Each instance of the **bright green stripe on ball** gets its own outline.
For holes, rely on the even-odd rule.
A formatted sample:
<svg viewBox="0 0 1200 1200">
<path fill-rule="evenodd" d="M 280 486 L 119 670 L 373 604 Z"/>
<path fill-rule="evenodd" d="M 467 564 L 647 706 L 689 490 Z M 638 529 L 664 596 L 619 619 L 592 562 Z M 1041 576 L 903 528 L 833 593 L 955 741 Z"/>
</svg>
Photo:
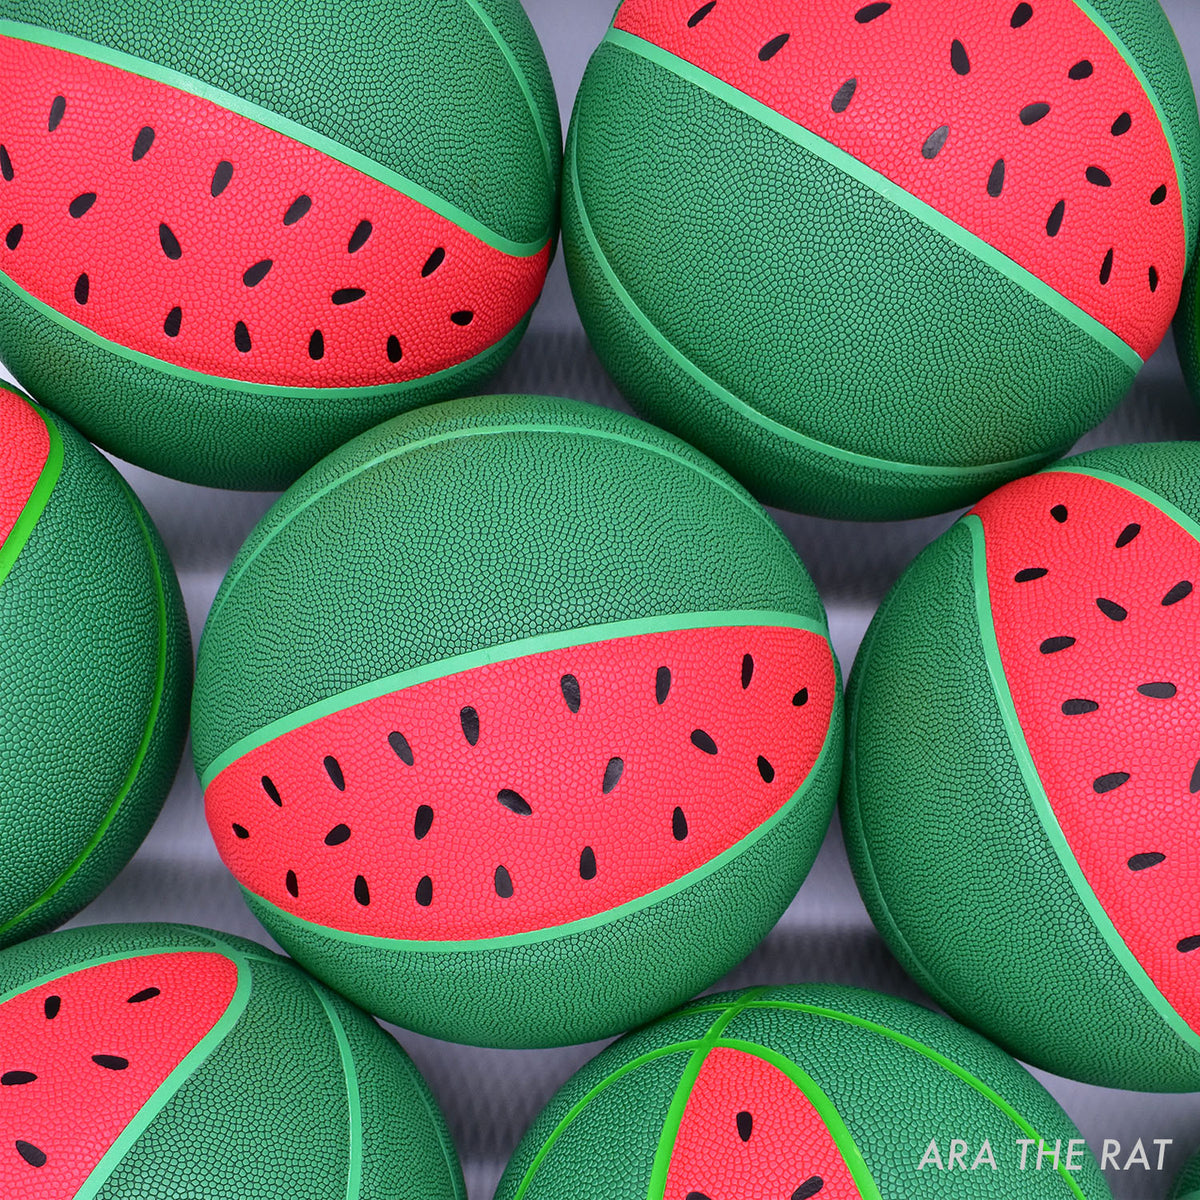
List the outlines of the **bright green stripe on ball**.
<svg viewBox="0 0 1200 1200">
<path fill-rule="evenodd" d="M 0 585 L 4 581 L 20 553 L 26 544 L 48 502 L 61 472 L 63 460 L 63 448 L 61 438 L 53 421 L 47 420 L 40 410 L 31 405 L 45 424 L 49 440 L 48 455 L 38 479 L 23 509 L 0 548 Z M 1 382 L 0 387 L 20 397 L 23 402 L 27 402 L 25 397 Z"/>
<path fill-rule="evenodd" d="M 1176 505 L 1156 492 L 1124 477 L 1101 469 L 1065 464 L 1053 469 L 1059 473 L 1068 473 L 1089 476 L 1121 488 L 1139 497 L 1159 510 L 1166 516 L 1182 527 L 1193 539 L 1200 541 L 1200 524 Z"/>
<path fill-rule="evenodd" d="M 346 1200 L 358 1200 L 361 1188 L 363 1141 L 361 1098 L 353 1055 L 342 1023 L 321 987 L 309 979 L 312 990 L 324 1009 L 331 1026 L 338 1048 L 347 1090 L 347 1110 L 349 1130 L 348 1163 Z"/>
<path fill-rule="evenodd" d="M 1031 801 L 1052 846 L 1067 876 L 1097 929 L 1134 984 L 1167 1025 L 1191 1048 L 1200 1050 L 1200 1036 L 1171 1005 L 1124 942 L 1083 873 L 1051 806 L 1030 751 L 1011 695 L 999 648 L 991 609 L 987 567 L 986 541 L 983 523 L 977 515 L 970 514 L 964 519 L 970 530 L 973 542 L 974 587 L 982 645 L 998 707 Z M 1123 487 L 1130 487 L 1125 480 L 1113 480 Z"/>
<path fill-rule="evenodd" d="M 641 57 L 703 89 L 818 156 L 926 224 L 1020 286 L 1096 340 L 1136 373 L 1144 363 L 1140 356 L 1117 335 L 1028 270 L 928 204 L 816 134 L 691 63 L 640 38 L 617 29 L 609 29 L 606 41 Z M 877 461 L 839 451 L 841 456 L 875 466 Z M 889 469 L 902 469 L 899 464 L 887 464 Z M 921 471 L 935 471 L 933 467 L 920 467 Z M 827 453 L 836 452 L 831 448 L 819 447 Z"/>
<path fill-rule="evenodd" d="M 169 68 L 78 37 L 10 20 L 0 20 L 0 36 L 48 47 L 112 66 L 138 76 L 150 79 L 211 102 L 284 135 L 360 172 L 411 198 L 493 248 L 514 257 L 530 257 L 542 251 L 553 232 L 548 227 L 543 238 L 535 242 L 519 243 L 506 238 L 422 186 L 360 153 L 264 107 Z"/>
</svg>

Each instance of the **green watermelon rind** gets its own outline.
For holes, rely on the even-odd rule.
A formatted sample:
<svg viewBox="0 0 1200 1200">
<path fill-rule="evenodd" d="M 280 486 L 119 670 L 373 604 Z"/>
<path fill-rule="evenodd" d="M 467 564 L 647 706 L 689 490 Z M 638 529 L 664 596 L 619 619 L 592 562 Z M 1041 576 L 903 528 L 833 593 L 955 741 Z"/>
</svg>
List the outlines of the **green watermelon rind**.
<svg viewBox="0 0 1200 1200">
<path fill-rule="evenodd" d="M 1190 1158 L 1181 1170 L 1174 1182 L 1167 1200 L 1200 1200 L 1200 1152 Z"/>
<path fill-rule="evenodd" d="M 19 517 L 0 546 L 0 586 L 2 584 L 29 538 L 47 504 L 61 473 L 64 454 L 61 438 L 53 421 L 47 420 L 41 410 L 31 405 L 42 419 L 48 432 L 49 448 L 46 461 L 35 485 Z M 14 388 L 0 380 L 0 389 L 7 391 L 27 402 L 27 398 Z"/>
</svg>

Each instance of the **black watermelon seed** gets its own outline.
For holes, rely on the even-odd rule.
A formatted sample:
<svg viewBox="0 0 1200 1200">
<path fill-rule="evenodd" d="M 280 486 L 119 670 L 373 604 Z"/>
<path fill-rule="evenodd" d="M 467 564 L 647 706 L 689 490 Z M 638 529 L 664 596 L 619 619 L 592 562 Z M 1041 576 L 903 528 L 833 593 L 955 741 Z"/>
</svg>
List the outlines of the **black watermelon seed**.
<svg viewBox="0 0 1200 1200">
<path fill-rule="evenodd" d="M 742 1142 L 748 1142 L 752 1136 L 753 1126 L 753 1115 L 748 1111 L 740 1111 L 736 1117 L 736 1124 L 738 1133 Z"/>
<path fill-rule="evenodd" d="M 1158 206 L 1165 202 L 1167 195 L 1167 186 L 1165 184 L 1161 185 L 1152 193 L 1150 201 L 1151 205 Z"/>
<path fill-rule="evenodd" d="M 656 675 L 655 692 L 657 704 L 662 705 L 668 698 L 672 683 L 672 676 L 669 667 L 663 666 L 657 669 Z"/>
<path fill-rule="evenodd" d="M 351 836 L 351 831 L 349 827 L 343 823 L 332 828 L 325 836 L 324 841 L 327 846 L 336 846 L 345 843 Z"/>
<path fill-rule="evenodd" d="M 1107 253 L 1101 267 L 1099 278 L 1102 285 L 1107 285 L 1111 278 L 1114 262 L 1115 248 L 1110 248 Z"/>
<path fill-rule="evenodd" d="M 846 111 L 853 99 L 856 92 L 858 83 L 857 78 L 852 77 L 843 82 L 832 99 L 831 104 L 832 111 L 839 114 Z"/>
<path fill-rule="evenodd" d="M 349 253 L 354 253 L 361 249 L 373 232 L 373 226 L 370 221 L 363 219 L 355 228 L 350 237 L 347 248 Z"/>
<path fill-rule="evenodd" d="M 1046 228 L 1049 236 L 1053 237 L 1057 236 L 1061 229 L 1064 220 L 1066 204 L 1064 200 L 1060 200 L 1055 206 L 1048 219 Z"/>
<path fill-rule="evenodd" d="M 410 744 L 402 733 L 393 731 L 388 737 L 389 744 L 394 752 L 406 765 L 410 766 L 414 765 L 414 756 Z"/>
<path fill-rule="evenodd" d="M 965 47 L 959 39 L 954 39 L 951 46 L 951 64 L 954 71 L 961 76 L 969 75 L 971 69 L 969 57 Z"/>
<path fill-rule="evenodd" d="M 1042 654 L 1049 654 L 1056 653 L 1069 648 L 1076 644 L 1076 639 L 1068 636 L 1061 636 L 1047 639 L 1041 643 L 1040 650 Z"/>
<path fill-rule="evenodd" d="M 751 654 L 748 653 L 743 656 L 741 672 L 741 685 L 743 690 L 747 689 L 752 681 L 755 667 L 754 660 Z"/>
<path fill-rule="evenodd" d="M 514 891 L 513 884 L 510 874 L 504 866 L 500 865 L 496 869 L 494 875 L 494 885 L 496 893 L 499 897 L 507 899 L 512 897 Z"/>
<path fill-rule="evenodd" d="M 1162 606 L 1166 607 L 1176 604 L 1190 596 L 1194 590 L 1194 584 L 1188 581 L 1182 581 L 1174 586 L 1166 595 L 1162 601 Z"/>
<path fill-rule="evenodd" d="M 337 790 L 341 791 L 345 791 L 345 778 L 341 767 L 337 760 L 332 756 L 326 756 L 323 761 L 324 768 L 331 781 Z"/>
<path fill-rule="evenodd" d="M 1062 524 L 1068 520 L 1069 514 L 1067 507 L 1060 504 L 1055 506 L 1051 510 L 1051 516 L 1057 523 Z"/>
<path fill-rule="evenodd" d="M 701 1192 L 694 1191 L 688 1193 L 684 1200 L 711 1200 L 708 1196 Z"/>
<path fill-rule="evenodd" d="M 1200 761 L 1198 761 L 1190 781 L 1189 789 L 1191 794 L 1200 794 Z"/>
<path fill-rule="evenodd" d="M 1061 711 L 1065 716 L 1075 716 L 1089 714 L 1099 710 L 1100 705 L 1094 701 L 1086 699 L 1070 699 L 1063 703 Z"/>
<path fill-rule="evenodd" d="M 561 692 L 568 709 L 573 713 L 577 713 L 581 705 L 581 691 L 578 679 L 572 674 L 564 674 L 560 681 Z"/>
<path fill-rule="evenodd" d="M 1131 776 L 1124 772 L 1115 772 L 1097 778 L 1093 784 L 1094 791 L 1098 794 L 1105 794 L 1115 790 L 1128 782 Z"/>
<path fill-rule="evenodd" d="M 1078 81 L 1088 78 L 1093 74 L 1094 68 L 1092 63 L 1088 60 L 1084 59 L 1079 61 L 1069 69 L 1068 74 L 1070 79 Z"/>
<path fill-rule="evenodd" d="M 1116 118 L 1111 127 L 1111 134 L 1116 137 L 1122 136 L 1128 132 L 1132 126 L 1132 118 L 1130 112 L 1123 112 Z"/>
<path fill-rule="evenodd" d="M 164 321 L 163 330 L 166 336 L 173 338 L 177 337 L 181 329 L 182 317 L 182 310 L 179 306 L 175 306 L 167 315 Z"/>
<path fill-rule="evenodd" d="M 891 8 L 891 2 L 879 2 L 869 4 L 858 10 L 855 15 L 856 22 L 860 24 L 866 24 L 880 17 Z"/>
<path fill-rule="evenodd" d="M 19 1070 L 12 1070 L 0 1075 L 0 1085 L 7 1086 L 17 1086 L 27 1084 L 36 1081 L 37 1075 L 31 1072 Z"/>
<path fill-rule="evenodd" d="M 47 1155 L 37 1147 L 28 1142 L 18 1139 L 15 1143 L 15 1147 L 20 1156 L 27 1164 L 36 1168 L 42 1168 L 47 1163 Z"/>
<path fill-rule="evenodd" d="M 331 299 L 333 304 L 339 306 L 350 304 L 362 299 L 366 294 L 366 290 L 359 288 L 346 288 L 336 290 L 332 295 Z"/>
<path fill-rule="evenodd" d="M 128 1060 L 121 1056 L 100 1054 L 92 1056 L 92 1061 L 97 1065 L 108 1070 L 119 1071 L 127 1069 L 129 1065 Z"/>
<path fill-rule="evenodd" d="M 618 757 L 612 757 L 605 768 L 602 784 L 602 792 L 606 795 L 613 791 L 622 777 L 624 769 L 624 761 Z"/>
<path fill-rule="evenodd" d="M 403 354 L 401 344 L 396 336 L 392 335 L 388 337 L 387 346 L 387 356 L 390 362 L 394 364 L 401 361 Z"/>
<path fill-rule="evenodd" d="M 249 353 L 252 348 L 252 343 L 248 329 L 244 322 L 238 321 L 235 326 L 234 337 L 235 347 L 242 353 Z"/>
<path fill-rule="evenodd" d="M 594 851 L 590 846 L 584 848 L 580 855 L 579 872 L 581 879 L 590 880 L 595 878 L 597 874 L 597 863 Z"/>
<path fill-rule="evenodd" d="M 450 320 L 458 326 L 463 327 L 469 326 L 475 317 L 473 311 L 467 310 L 460 310 L 451 314 Z"/>
<path fill-rule="evenodd" d="M 302 194 L 293 201 L 284 215 L 283 222 L 286 227 L 294 224 L 304 217 L 311 209 L 312 201 L 309 196 Z"/>
<path fill-rule="evenodd" d="M 1157 292 L 1160 280 L 1159 274 L 1156 267 L 1151 265 L 1148 272 L 1148 279 L 1150 290 L 1153 294 Z"/>
<path fill-rule="evenodd" d="M 1119 536 L 1115 544 L 1116 548 L 1120 549 L 1128 545 L 1139 535 L 1142 530 L 1141 524 L 1136 523 L 1132 523 L 1127 525 Z"/>
<path fill-rule="evenodd" d="M 22 223 L 18 223 L 13 225 L 7 233 L 5 239 L 6 246 L 10 250 L 16 250 L 21 240 L 24 231 Z"/>
<path fill-rule="evenodd" d="M 428 907 L 432 904 L 433 894 L 433 884 L 430 876 L 424 876 L 419 881 L 416 888 L 415 895 L 416 902 L 423 907 Z"/>
<path fill-rule="evenodd" d="M 68 207 L 69 214 L 75 219 L 79 219 L 89 211 L 97 199 L 97 194 L 93 192 L 86 192 L 75 197 L 70 203 Z"/>
<path fill-rule="evenodd" d="M 61 997 L 57 995 L 51 995 L 46 998 L 44 1002 L 44 1012 L 46 1019 L 53 1020 L 58 1014 L 61 1008 Z"/>
<path fill-rule="evenodd" d="M 478 713 L 473 707 L 467 706 L 460 711 L 460 723 L 464 736 L 470 745 L 476 745 L 480 735 L 480 721 Z"/>
<path fill-rule="evenodd" d="M 687 24 L 689 28 L 693 28 L 712 12 L 716 5 L 716 0 L 708 0 L 689 17 Z"/>
<path fill-rule="evenodd" d="M 766 62 L 772 59 L 787 43 L 790 39 L 790 33 L 782 33 L 772 39 L 759 49 L 758 56 L 760 61 Z"/>
<path fill-rule="evenodd" d="M 1044 102 L 1038 102 L 1026 106 L 1021 110 L 1019 115 L 1021 123 L 1025 126 L 1032 126 L 1045 118 L 1050 113 L 1050 105 Z"/>
<path fill-rule="evenodd" d="M 1095 186 L 1107 188 L 1111 186 L 1112 182 L 1111 177 L 1100 167 L 1094 165 L 1087 168 L 1085 174 L 1088 182 Z"/>
<path fill-rule="evenodd" d="M 511 789 L 501 789 L 497 794 L 497 799 L 502 806 L 515 814 L 525 816 L 532 815 L 532 809 L 528 802 L 518 793 Z"/>
<path fill-rule="evenodd" d="M 1200 948 L 1200 936 L 1194 935 L 1180 940 L 1177 944 L 1177 949 L 1182 953 L 1190 953 Z"/>
<path fill-rule="evenodd" d="M 675 840 L 681 842 L 687 839 L 688 835 L 688 825 L 686 817 L 681 807 L 676 806 L 673 812 L 672 819 L 672 831 Z"/>
<path fill-rule="evenodd" d="M 1002 193 L 1005 180 L 1005 159 L 998 159 L 992 168 L 987 183 L 987 193 L 994 198 L 998 198 Z"/>
<path fill-rule="evenodd" d="M 48 122 L 48 130 L 53 133 L 60 124 L 65 113 L 66 101 L 64 96 L 60 95 L 53 100 L 51 107 Z"/>
<path fill-rule="evenodd" d="M 1017 6 L 1010 20 L 1010 24 L 1013 29 L 1019 28 L 1025 25 L 1033 17 L 1033 11 L 1031 6 L 1027 3 L 1020 3 Z"/>
<path fill-rule="evenodd" d="M 233 822 L 232 827 L 235 836 L 242 841 L 248 839 L 250 835 L 248 830 L 243 826 Z"/>
<path fill-rule="evenodd" d="M 1108 618 L 1116 622 L 1121 622 L 1127 619 L 1129 615 L 1127 609 L 1113 601 L 1102 597 L 1096 599 L 1096 604 L 1100 611 Z"/>
<path fill-rule="evenodd" d="M 226 188 L 233 177 L 233 164 L 227 161 L 221 161 L 215 168 L 211 183 L 211 195 L 216 199 Z"/>
<path fill-rule="evenodd" d="M 176 236 L 170 228 L 164 223 L 160 223 L 159 232 L 159 237 L 161 248 L 168 259 L 175 261 L 180 259 L 182 255 L 182 249 Z"/>
<path fill-rule="evenodd" d="M 283 804 L 281 796 L 276 786 L 268 776 L 264 775 L 261 779 L 261 784 L 265 792 L 272 801 L 272 802 L 281 808 Z"/>
<path fill-rule="evenodd" d="M 1135 871 L 1145 870 L 1160 864 L 1166 859 L 1165 854 L 1154 852 L 1136 854 L 1130 858 L 1127 864 L 1130 870 Z"/>
<path fill-rule="evenodd" d="M 936 158 L 943 148 L 949 135 L 949 125 L 942 125 L 931 133 L 922 146 L 922 155 L 927 160 L 932 160 Z"/>
<path fill-rule="evenodd" d="M 309 356 L 312 361 L 321 361 L 325 353 L 325 345 L 322 331 L 318 329 L 313 331 L 309 338 L 308 351 Z"/>
<path fill-rule="evenodd" d="M 155 129 L 145 125 L 139 132 L 135 140 L 132 152 L 132 161 L 137 162 L 144 158 L 151 148 L 155 139 Z"/>
<path fill-rule="evenodd" d="M 808 703 L 809 697 L 809 693 L 807 688 L 802 688 L 792 697 L 792 703 L 794 707 L 803 707 Z"/>
<path fill-rule="evenodd" d="M 14 176 L 13 166 L 9 152 L 4 144 L 0 144 L 0 174 L 6 182 L 11 182 Z"/>
<path fill-rule="evenodd" d="M 83 273 L 77 278 L 74 289 L 74 296 L 77 303 L 81 305 L 87 305 L 90 293 L 90 281 L 87 274 Z"/>
<path fill-rule="evenodd" d="M 433 274 L 443 263 L 446 257 L 446 253 L 444 247 L 437 247 L 430 255 L 422 269 L 421 274 L 424 279 Z"/>
<path fill-rule="evenodd" d="M 298 882 L 296 874 L 294 870 L 289 870 L 286 874 L 285 883 L 286 889 L 291 896 L 298 897 Z"/>
<path fill-rule="evenodd" d="M 690 736 L 691 743 L 707 755 L 717 755 L 717 747 L 711 736 L 701 729 L 695 729 Z"/>
<path fill-rule="evenodd" d="M 370 894 L 367 882 L 362 875 L 357 875 L 355 881 L 353 891 L 355 900 L 359 905 L 365 907 L 370 905 Z"/>
<path fill-rule="evenodd" d="M 1028 568 L 1020 571 L 1015 575 L 1014 580 L 1017 583 L 1022 583 L 1031 582 L 1042 578 L 1048 575 L 1048 569 L 1044 568 Z"/>
<path fill-rule="evenodd" d="M 767 759 L 760 755 L 757 759 L 757 764 L 758 770 L 764 782 L 769 783 L 773 782 L 775 778 L 775 771 L 773 767 Z"/>
<path fill-rule="evenodd" d="M 263 280 L 273 267 L 273 259 L 264 259 L 247 268 L 243 275 L 243 282 L 246 287 L 251 288 L 255 287 Z"/>
<path fill-rule="evenodd" d="M 417 840 L 423 840 L 430 831 L 434 818 L 433 809 L 428 805 L 422 804 L 417 809 L 414 820 L 414 835 Z"/>
<path fill-rule="evenodd" d="M 1141 685 L 1136 689 L 1139 693 L 1149 698 L 1160 699 L 1173 699 L 1177 694 L 1177 686 L 1169 682 L 1152 682 Z"/>
<path fill-rule="evenodd" d="M 824 1189 L 824 1180 L 818 1176 L 813 1176 L 798 1187 L 792 1194 L 791 1200 L 810 1200 Z"/>
</svg>

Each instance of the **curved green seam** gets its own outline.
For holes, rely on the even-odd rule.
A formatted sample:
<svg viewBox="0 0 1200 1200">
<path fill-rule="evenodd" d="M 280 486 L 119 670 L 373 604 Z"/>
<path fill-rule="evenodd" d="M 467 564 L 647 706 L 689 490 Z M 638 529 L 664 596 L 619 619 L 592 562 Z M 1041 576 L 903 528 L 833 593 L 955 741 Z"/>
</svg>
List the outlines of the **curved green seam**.
<svg viewBox="0 0 1200 1200">
<path fill-rule="evenodd" d="M 5 580 L 32 533 L 46 506 L 61 473 L 63 462 L 63 445 L 57 428 L 36 405 L 30 404 L 27 398 L 1 382 L 0 387 L 16 396 L 31 407 L 44 422 L 48 435 L 48 451 L 46 460 L 24 507 L 0 547 L 0 585 Z"/>
<path fill-rule="evenodd" d="M 392 383 L 357 387 L 289 387 L 244 381 L 197 371 L 150 355 L 109 339 L 73 319 L 26 290 L 0 270 L 0 285 L 44 316 L 81 339 L 108 352 L 150 369 L 188 382 L 251 395 L 352 402 L 383 396 L 403 396 L 408 392 L 438 381 L 451 381 L 458 375 L 472 371 L 481 361 L 521 339 L 526 314 L 509 333 L 471 358 L 430 374 Z"/>
<path fill-rule="evenodd" d="M 124 479 L 119 479 L 142 533 L 155 581 L 157 601 L 158 651 L 153 699 L 138 749 L 125 777 L 102 821 L 76 858 L 44 892 L 21 912 L 0 925 L 0 935 L 15 927 L 54 897 L 78 872 L 101 843 L 134 785 L 146 758 L 157 723 L 165 691 L 167 644 L 168 639 L 165 590 L 153 543 L 136 499 Z"/>
<path fill-rule="evenodd" d="M 1103 324 L 1024 267 L 975 234 L 838 147 L 734 87 L 681 58 L 637 36 L 615 28 L 607 34 L 605 42 L 629 51 L 701 88 L 816 155 L 952 241 L 1050 307 L 1104 347 L 1136 374 L 1144 362 L 1132 347 Z"/>
<path fill-rule="evenodd" d="M 1009 741 L 1036 813 L 1068 879 L 1102 937 L 1137 989 L 1168 1026 L 1193 1050 L 1200 1050 L 1200 1036 L 1169 1003 L 1121 937 L 1082 871 L 1049 801 L 1017 715 L 998 646 L 990 603 L 985 532 L 981 519 L 972 513 L 963 518 L 970 530 L 973 542 L 973 575 L 982 644 L 994 692 Z"/>
<path fill-rule="evenodd" d="M 205 83 L 186 74 L 108 46 L 54 30 L 0 18 L 0 36 L 47 47 L 106 64 L 216 104 L 313 149 L 405 195 L 491 247 L 512 257 L 525 258 L 541 253 L 552 235 L 552 225 L 540 240 L 524 243 L 510 240 L 435 193 L 365 155 L 303 125 L 233 93 Z"/>
<path fill-rule="evenodd" d="M 813 778 L 819 775 L 834 737 L 836 723 L 831 721 L 822 749 L 812 768 L 793 796 L 773 814 L 741 840 L 690 872 L 657 889 L 624 904 L 595 915 L 544 929 L 504 936 L 460 941 L 418 941 L 351 933 L 305 920 L 280 908 L 241 885 L 245 896 L 266 909 L 283 924 L 289 924 L 309 933 L 314 931 L 326 938 L 355 945 L 410 954 L 468 953 L 537 944 L 548 940 L 577 935 L 608 925 L 660 902 L 700 882 L 749 849 L 789 815 L 806 794 Z"/>
<path fill-rule="evenodd" d="M 325 1011 L 337 1042 L 347 1093 L 347 1111 L 349 1128 L 348 1167 L 347 1171 L 346 1200 L 358 1200 L 361 1188 L 363 1149 L 363 1136 L 360 1093 L 356 1069 L 344 1026 L 325 994 L 323 988 L 314 981 L 305 977 L 306 981 Z"/>
<path fill-rule="evenodd" d="M 1120 475 L 1100 469 L 1074 465 L 1068 463 L 1051 468 L 1057 473 L 1084 475 L 1116 486 L 1137 496 L 1158 509 L 1166 516 L 1180 526 L 1194 539 L 1200 542 L 1200 523 L 1169 500 L 1153 490 Z"/>
<path fill-rule="evenodd" d="M 225 769 L 250 752 L 298 728 L 348 708 L 416 685 L 505 661 L 576 646 L 657 633 L 728 627 L 780 628 L 799 629 L 829 639 L 825 625 L 793 614 L 749 610 L 708 613 L 672 614 L 567 630 L 492 646 L 419 666 L 336 694 L 269 723 L 237 742 L 209 766 L 200 781 L 204 790 Z"/>
</svg>

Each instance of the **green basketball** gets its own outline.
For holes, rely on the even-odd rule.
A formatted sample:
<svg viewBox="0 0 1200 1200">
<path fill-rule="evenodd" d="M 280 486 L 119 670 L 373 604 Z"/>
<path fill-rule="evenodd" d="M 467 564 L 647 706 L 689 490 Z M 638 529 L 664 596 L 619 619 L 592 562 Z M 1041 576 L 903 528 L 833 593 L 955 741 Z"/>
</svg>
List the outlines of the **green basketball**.
<svg viewBox="0 0 1200 1200">
<path fill-rule="evenodd" d="M 890 1200 L 917 1196 L 956 1200 L 1002 1197 L 1009 1200 L 1104 1200 L 1111 1194 L 1080 1134 L 1049 1094 L 1021 1066 L 984 1039 L 932 1011 L 883 995 L 834 985 L 753 989 L 702 998 L 603 1051 L 564 1085 L 524 1136 L 497 1190 L 496 1200 L 555 1200 L 582 1194 L 613 1200 L 704 1200 L 731 1197 L 807 1200 Z"/>
<path fill-rule="evenodd" d="M 1167 1200 L 1200 1200 L 1200 1153 L 1190 1159 L 1176 1179 Z"/>
<path fill-rule="evenodd" d="M 1171 324 L 1200 218 L 1200 129 L 1187 66 L 1158 0 L 995 0 L 801 5 L 774 0 L 624 0 L 585 74 L 568 137 L 564 184 L 564 250 L 579 311 L 599 356 L 636 409 L 709 453 L 768 504 L 834 518 L 898 519 L 954 509 L 1064 453 L 1120 400 Z"/>
<path fill-rule="evenodd" d="M 368 1017 L 279 957 L 253 942 L 190 926 L 145 924 L 74 929 L 29 942 L 0 954 L 0 1041 L 5 1102 L 0 1107 L 0 1185 L 9 1200 L 185 1200 L 466 1200 L 460 1169 L 445 1123 L 426 1084 L 401 1048 Z"/>
<path fill-rule="evenodd" d="M 115 470 L 72 427 L 10 389 L 0 386 L 0 859 L 0 946 L 52 929 L 89 903 L 126 864 L 150 828 L 171 786 L 185 739 L 192 662 L 190 640 L 177 579 L 160 538 L 142 506 Z"/>
</svg>

